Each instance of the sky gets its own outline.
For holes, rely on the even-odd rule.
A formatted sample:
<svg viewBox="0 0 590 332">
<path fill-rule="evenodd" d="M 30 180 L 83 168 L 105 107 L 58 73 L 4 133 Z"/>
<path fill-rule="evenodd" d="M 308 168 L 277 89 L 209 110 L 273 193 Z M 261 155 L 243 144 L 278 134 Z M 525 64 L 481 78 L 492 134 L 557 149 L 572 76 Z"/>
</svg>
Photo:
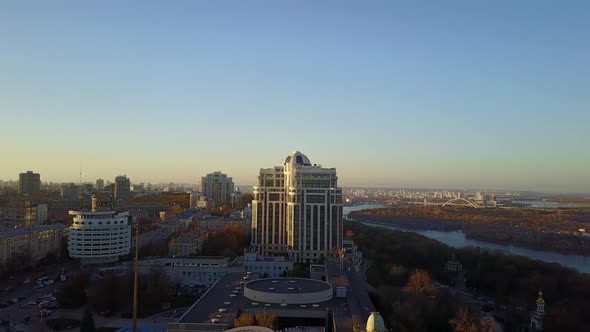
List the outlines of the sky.
<svg viewBox="0 0 590 332">
<path fill-rule="evenodd" d="M 586 1 L 236 1 L 6 1 L 0 3 L 0 180 L 17 179 L 20 172 L 31 170 L 41 173 L 42 181 L 77 181 L 81 167 L 83 182 L 125 174 L 134 182 L 176 182 L 197 183 L 202 175 L 218 169 L 230 175 L 237 184 L 255 184 L 259 169 L 281 164 L 289 153 L 299 149 L 315 163 L 337 168 L 341 186 L 466 188 L 590 192 L 590 2 Z"/>
</svg>

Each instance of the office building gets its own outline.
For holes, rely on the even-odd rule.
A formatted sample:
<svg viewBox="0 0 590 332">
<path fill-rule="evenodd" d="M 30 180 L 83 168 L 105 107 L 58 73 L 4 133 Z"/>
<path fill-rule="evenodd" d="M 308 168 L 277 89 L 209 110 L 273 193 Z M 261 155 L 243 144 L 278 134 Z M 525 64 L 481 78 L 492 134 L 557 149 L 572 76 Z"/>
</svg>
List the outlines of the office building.
<svg viewBox="0 0 590 332">
<path fill-rule="evenodd" d="M 95 188 L 98 190 L 103 190 L 104 186 L 104 180 L 102 179 L 97 179 L 96 182 Z"/>
<path fill-rule="evenodd" d="M 114 191 L 114 199 L 117 200 L 121 200 L 128 199 L 130 196 L 130 186 L 131 188 L 130 180 L 125 176 L 118 176 L 115 178 Z"/>
<path fill-rule="evenodd" d="M 41 183 L 40 178 L 40 173 L 35 173 L 31 171 L 27 171 L 26 173 L 19 173 L 18 193 L 21 194 L 30 194 L 28 195 L 36 194 L 40 192 L 40 187 Z"/>
<path fill-rule="evenodd" d="M 251 230 L 251 219 L 245 219 L 238 215 L 236 216 L 231 216 L 229 217 L 221 217 L 209 216 L 196 220 L 196 224 L 200 227 L 207 229 L 210 231 L 219 231 L 223 230 L 228 227 L 240 227 L 244 232 L 249 233 Z"/>
<path fill-rule="evenodd" d="M 335 250 L 342 247 L 343 231 L 343 214 L 342 189 L 338 187 L 336 168 L 324 168 L 318 165 L 312 164 L 306 156 L 297 151 L 290 154 L 282 165 L 260 170 L 258 185 L 254 187 L 254 199 L 252 203 L 252 244 L 256 251 L 263 256 L 282 255 L 287 254 L 296 262 L 312 263 L 320 261 L 322 257 L 334 256 Z"/>
<path fill-rule="evenodd" d="M 232 195 L 234 191 L 234 185 L 232 178 L 220 172 L 214 172 L 207 175 L 201 179 L 201 192 L 207 199 L 209 208 L 218 206 L 225 203 L 230 204 L 232 199 Z"/>
<path fill-rule="evenodd" d="M 0 206 L 0 226 L 10 228 L 21 227 L 30 227 L 44 223 L 48 217 L 48 204 L 44 203 L 39 203 L 35 201 L 26 199 L 27 200 L 22 200 L 8 206 Z"/>
<path fill-rule="evenodd" d="M 17 257 L 23 255 L 31 255 L 34 263 L 51 253 L 59 255 L 62 243 L 62 239 L 67 235 L 67 227 L 62 224 L 52 224 L 50 225 L 43 225 L 31 227 L 10 229 L 0 232 L 0 264 L 4 264 L 12 257 Z"/>
<path fill-rule="evenodd" d="M 82 189 L 78 186 L 72 183 L 66 185 L 62 185 L 61 190 L 61 197 L 66 198 L 71 198 L 71 199 L 75 198 L 79 198 L 81 190 L 79 189 Z"/>
<path fill-rule="evenodd" d="M 183 233 L 175 238 L 171 239 L 168 245 L 169 249 L 169 256 L 176 257 L 184 257 L 195 256 L 201 253 L 204 245 L 207 240 L 208 236 L 208 231 L 204 229 L 198 229 L 185 233 Z"/>
<path fill-rule="evenodd" d="M 111 195 L 107 193 L 92 195 L 92 211 L 69 211 L 69 214 L 74 216 L 70 229 L 68 246 L 70 255 L 72 257 L 81 259 L 81 264 L 93 264 L 113 262 L 118 260 L 119 256 L 128 254 L 130 250 L 131 227 L 129 224 L 129 212 L 118 213 L 112 209 L 113 203 Z"/>
</svg>

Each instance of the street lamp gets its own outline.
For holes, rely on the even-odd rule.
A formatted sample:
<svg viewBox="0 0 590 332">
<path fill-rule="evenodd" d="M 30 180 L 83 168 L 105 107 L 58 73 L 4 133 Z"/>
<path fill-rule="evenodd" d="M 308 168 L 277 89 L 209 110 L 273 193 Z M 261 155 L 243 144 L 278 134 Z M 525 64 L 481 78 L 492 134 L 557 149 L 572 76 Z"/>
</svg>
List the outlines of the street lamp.
<svg viewBox="0 0 590 332">
<path fill-rule="evenodd" d="M 138 217 L 136 223 L 136 230 L 135 253 L 135 257 L 134 268 L 135 266 L 134 275 L 134 285 L 133 306 L 133 332 L 137 332 L 137 312 L 138 290 L 138 260 L 139 238 L 139 225 L 140 217 Z"/>
</svg>

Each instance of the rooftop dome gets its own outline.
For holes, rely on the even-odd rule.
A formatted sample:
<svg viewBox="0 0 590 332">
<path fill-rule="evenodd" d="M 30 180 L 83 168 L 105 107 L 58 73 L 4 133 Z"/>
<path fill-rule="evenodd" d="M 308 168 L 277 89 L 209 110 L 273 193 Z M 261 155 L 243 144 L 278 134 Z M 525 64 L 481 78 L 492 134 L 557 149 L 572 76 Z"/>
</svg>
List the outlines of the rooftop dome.
<svg viewBox="0 0 590 332">
<path fill-rule="evenodd" d="M 298 151 L 295 151 L 288 156 L 285 161 L 285 165 L 289 164 L 293 166 L 311 166 L 311 163 L 308 157 Z"/>
<path fill-rule="evenodd" d="M 366 326 L 366 332 L 384 332 L 388 330 L 386 330 L 384 321 L 379 312 L 372 312 L 367 321 Z"/>
</svg>

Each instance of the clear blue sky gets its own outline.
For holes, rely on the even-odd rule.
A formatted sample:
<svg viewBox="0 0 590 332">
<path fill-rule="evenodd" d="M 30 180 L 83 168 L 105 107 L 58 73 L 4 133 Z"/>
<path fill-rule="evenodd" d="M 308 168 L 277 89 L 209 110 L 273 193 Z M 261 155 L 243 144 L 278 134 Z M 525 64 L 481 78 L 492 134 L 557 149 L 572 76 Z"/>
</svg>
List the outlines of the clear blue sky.
<svg viewBox="0 0 590 332">
<path fill-rule="evenodd" d="M 207 171 L 220 170 L 233 176 L 238 184 L 254 184 L 259 168 L 280 164 L 291 150 L 301 150 L 314 162 L 338 169 L 342 185 L 524 189 L 590 192 L 590 1 L 259 1 L 1 1 L 0 6 L 0 179 L 16 179 L 20 171 L 35 170 L 47 181 L 76 181 L 81 164 L 87 182 L 126 173 L 134 182 L 195 182 Z"/>
</svg>

